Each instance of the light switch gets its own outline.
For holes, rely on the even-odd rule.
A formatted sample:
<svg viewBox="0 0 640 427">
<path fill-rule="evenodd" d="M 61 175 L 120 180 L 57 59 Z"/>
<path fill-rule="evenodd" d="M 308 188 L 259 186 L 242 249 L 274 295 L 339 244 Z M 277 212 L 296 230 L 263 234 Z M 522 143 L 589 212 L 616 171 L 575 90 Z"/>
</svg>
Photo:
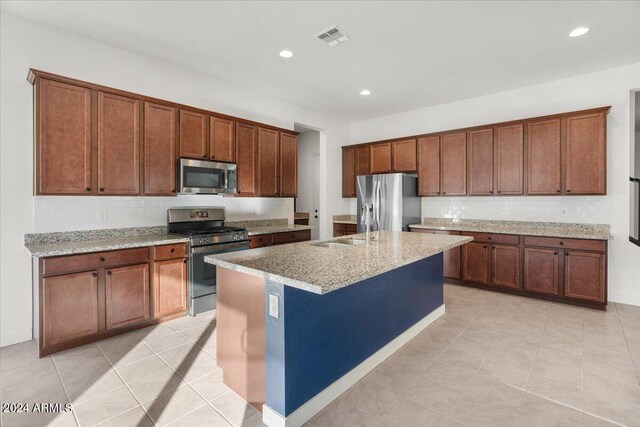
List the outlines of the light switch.
<svg viewBox="0 0 640 427">
<path fill-rule="evenodd" d="M 269 314 L 270 316 L 275 318 L 279 318 L 279 298 L 278 296 L 273 294 L 269 294 Z"/>
</svg>

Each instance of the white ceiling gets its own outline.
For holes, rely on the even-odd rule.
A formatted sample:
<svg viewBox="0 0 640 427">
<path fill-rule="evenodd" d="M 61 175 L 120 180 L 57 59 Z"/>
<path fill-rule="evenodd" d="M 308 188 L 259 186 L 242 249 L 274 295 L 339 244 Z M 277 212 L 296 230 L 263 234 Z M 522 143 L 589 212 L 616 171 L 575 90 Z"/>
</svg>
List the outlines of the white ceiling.
<svg viewBox="0 0 640 427">
<path fill-rule="evenodd" d="M 614 2 L 579 1 L 443 2 L 356 1 L 346 2 L 303 1 L 211 2 L 170 1 L 164 2 L 140 1 L 21 1 L 1 3 L 3 9 L 28 19 L 52 25 L 278 98 L 309 109 L 351 121 L 355 121 L 458 100 L 633 63 L 640 62 L 640 1 Z M 351 41 L 331 48 L 313 35 L 335 24 L 353 37 Z M 577 26 L 588 26 L 592 30 L 582 38 L 568 38 L 567 33 Z M 284 61 L 277 53 L 284 48 L 292 50 L 295 57 Z M 365 87 L 373 92 L 369 97 L 361 97 L 358 92 Z"/>
</svg>

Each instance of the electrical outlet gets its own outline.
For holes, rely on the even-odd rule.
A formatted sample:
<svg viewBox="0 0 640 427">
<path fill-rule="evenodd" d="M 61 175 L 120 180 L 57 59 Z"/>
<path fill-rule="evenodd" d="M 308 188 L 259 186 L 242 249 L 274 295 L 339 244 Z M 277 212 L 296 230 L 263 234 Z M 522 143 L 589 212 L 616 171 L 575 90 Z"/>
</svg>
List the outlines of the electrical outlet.
<svg viewBox="0 0 640 427">
<path fill-rule="evenodd" d="M 273 294 L 269 294 L 269 314 L 270 316 L 275 318 L 279 318 L 279 298 L 278 296 Z"/>
<path fill-rule="evenodd" d="M 108 219 L 108 214 L 106 210 L 102 210 L 98 211 L 98 221 L 101 222 L 106 222 Z"/>
</svg>

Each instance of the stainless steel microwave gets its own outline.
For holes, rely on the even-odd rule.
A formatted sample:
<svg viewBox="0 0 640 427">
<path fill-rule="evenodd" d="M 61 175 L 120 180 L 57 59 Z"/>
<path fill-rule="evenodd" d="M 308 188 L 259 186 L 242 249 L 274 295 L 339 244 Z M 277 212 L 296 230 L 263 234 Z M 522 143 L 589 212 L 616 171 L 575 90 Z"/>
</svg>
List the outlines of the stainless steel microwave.
<svg viewBox="0 0 640 427">
<path fill-rule="evenodd" d="M 180 158 L 178 161 L 178 177 L 179 193 L 184 194 L 235 194 L 237 189 L 236 184 L 236 165 L 232 164 Z"/>
</svg>

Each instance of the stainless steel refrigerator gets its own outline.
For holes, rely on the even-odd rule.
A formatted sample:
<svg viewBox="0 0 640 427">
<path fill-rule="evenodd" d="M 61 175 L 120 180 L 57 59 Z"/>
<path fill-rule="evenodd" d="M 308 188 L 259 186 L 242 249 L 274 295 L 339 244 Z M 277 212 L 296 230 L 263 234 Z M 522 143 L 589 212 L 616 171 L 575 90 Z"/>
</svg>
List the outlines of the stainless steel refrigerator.
<svg viewBox="0 0 640 427">
<path fill-rule="evenodd" d="M 421 205 L 418 195 L 418 183 L 417 176 L 399 173 L 391 174 L 364 175 L 357 177 L 357 229 L 359 233 L 365 232 L 366 216 L 369 215 L 369 231 L 383 230 L 396 231 L 408 231 L 408 225 L 420 222 Z"/>
</svg>

